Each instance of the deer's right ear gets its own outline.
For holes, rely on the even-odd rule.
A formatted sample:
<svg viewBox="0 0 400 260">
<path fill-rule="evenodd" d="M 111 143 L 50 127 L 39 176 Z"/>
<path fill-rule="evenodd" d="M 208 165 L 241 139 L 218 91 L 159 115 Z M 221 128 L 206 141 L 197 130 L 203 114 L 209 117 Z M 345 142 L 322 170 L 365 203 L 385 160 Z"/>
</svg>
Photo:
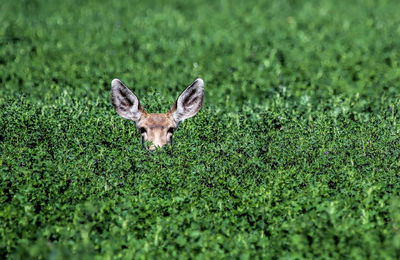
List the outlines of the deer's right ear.
<svg viewBox="0 0 400 260">
<path fill-rule="evenodd" d="M 201 108 L 203 103 L 204 93 L 204 81 L 200 78 L 198 78 L 185 89 L 180 95 L 173 106 L 171 108 L 169 112 L 173 117 L 176 122 L 182 122 L 186 119 L 194 116 Z"/>
<path fill-rule="evenodd" d="M 111 83 L 112 88 L 111 95 L 111 100 L 114 107 L 117 113 L 122 117 L 136 122 L 140 120 L 140 118 L 144 112 L 144 111 L 138 99 L 132 91 L 127 87 L 118 79 L 114 79 Z"/>
</svg>

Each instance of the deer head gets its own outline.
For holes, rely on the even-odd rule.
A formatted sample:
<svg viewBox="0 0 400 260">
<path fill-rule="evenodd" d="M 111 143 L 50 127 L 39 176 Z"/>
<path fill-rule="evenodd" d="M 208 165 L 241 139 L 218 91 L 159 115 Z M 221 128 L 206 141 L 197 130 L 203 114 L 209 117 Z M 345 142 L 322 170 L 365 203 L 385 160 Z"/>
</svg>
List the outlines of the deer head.
<svg viewBox="0 0 400 260">
<path fill-rule="evenodd" d="M 135 94 L 118 79 L 112 80 L 111 84 L 112 88 L 111 95 L 111 100 L 116 112 L 122 117 L 134 121 L 141 134 L 141 141 L 143 146 L 147 149 L 152 151 L 156 149 L 156 147 L 161 147 L 167 144 L 171 144 L 174 131 L 177 129 L 178 125 L 184 121 L 184 120 L 194 116 L 201 109 L 204 95 L 204 83 L 202 79 L 198 78 L 181 93 L 174 104 L 167 113 L 148 113 L 144 110 Z M 145 145 L 145 141 L 150 141 L 151 145 L 147 147 Z"/>
</svg>

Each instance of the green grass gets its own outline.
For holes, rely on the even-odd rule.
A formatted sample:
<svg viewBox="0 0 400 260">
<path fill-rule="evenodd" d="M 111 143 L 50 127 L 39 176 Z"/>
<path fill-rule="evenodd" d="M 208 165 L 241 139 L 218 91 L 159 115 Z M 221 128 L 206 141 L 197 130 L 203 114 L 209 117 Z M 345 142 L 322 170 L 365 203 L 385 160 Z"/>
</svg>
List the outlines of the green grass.
<svg viewBox="0 0 400 260">
<path fill-rule="evenodd" d="M 231 258 L 280 258 L 287 259 L 316 258 L 389 259 L 400 258 L 400 23 L 399 1 L 289 1 L 148 1 L 7 1 L 0 2 L 0 169 L 0 258 L 70 259 L 75 258 L 196 258 L 200 259 Z M 180 92 L 198 76 L 205 80 L 205 104 L 197 116 L 184 122 L 176 133 L 174 145 L 152 153 L 141 149 L 138 132 L 133 124 L 117 115 L 110 102 L 111 79 L 118 77 L 131 87 L 149 112 L 166 112 Z"/>
</svg>

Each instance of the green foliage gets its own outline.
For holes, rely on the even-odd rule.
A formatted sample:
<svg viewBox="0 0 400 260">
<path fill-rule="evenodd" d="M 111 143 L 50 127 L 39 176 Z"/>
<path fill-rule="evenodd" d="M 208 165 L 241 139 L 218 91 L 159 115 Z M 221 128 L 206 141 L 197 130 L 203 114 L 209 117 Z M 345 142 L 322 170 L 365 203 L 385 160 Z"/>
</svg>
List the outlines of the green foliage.
<svg viewBox="0 0 400 260">
<path fill-rule="evenodd" d="M 399 2 L 394 1 L 207 1 L 75 1 L 53 2 L 37 0 L 11 1 L 1 2 L 0 23 L 0 257 L 65 259 L 74 258 L 223 258 L 324 258 L 378 258 L 400 258 L 400 30 Z M 110 82 L 116 76 L 132 88 L 148 112 L 166 112 L 183 88 L 198 76 L 205 79 L 205 105 L 196 117 L 185 121 L 175 134 L 175 144 L 154 152 L 146 152 L 140 145 L 139 134 L 132 123 L 119 117 L 110 103 Z"/>
</svg>

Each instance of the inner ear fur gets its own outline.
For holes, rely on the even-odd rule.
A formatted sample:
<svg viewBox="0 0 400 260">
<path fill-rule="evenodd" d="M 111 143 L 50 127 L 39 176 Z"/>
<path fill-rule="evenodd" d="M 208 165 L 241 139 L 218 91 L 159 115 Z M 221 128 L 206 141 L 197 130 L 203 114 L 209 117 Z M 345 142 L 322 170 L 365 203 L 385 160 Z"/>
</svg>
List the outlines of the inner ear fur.
<svg viewBox="0 0 400 260">
<path fill-rule="evenodd" d="M 136 122 L 140 120 L 141 117 L 145 112 L 135 94 L 126 86 L 118 79 L 114 79 L 111 83 L 112 88 L 111 93 L 111 100 L 114 107 L 117 113 L 122 117 Z"/>
<path fill-rule="evenodd" d="M 181 122 L 197 114 L 197 113 L 201 108 L 203 103 L 204 95 L 204 82 L 200 77 L 192 83 L 181 93 L 176 101 L 169 111 L 173 117 L 176 122 Z"/>
</svg>

